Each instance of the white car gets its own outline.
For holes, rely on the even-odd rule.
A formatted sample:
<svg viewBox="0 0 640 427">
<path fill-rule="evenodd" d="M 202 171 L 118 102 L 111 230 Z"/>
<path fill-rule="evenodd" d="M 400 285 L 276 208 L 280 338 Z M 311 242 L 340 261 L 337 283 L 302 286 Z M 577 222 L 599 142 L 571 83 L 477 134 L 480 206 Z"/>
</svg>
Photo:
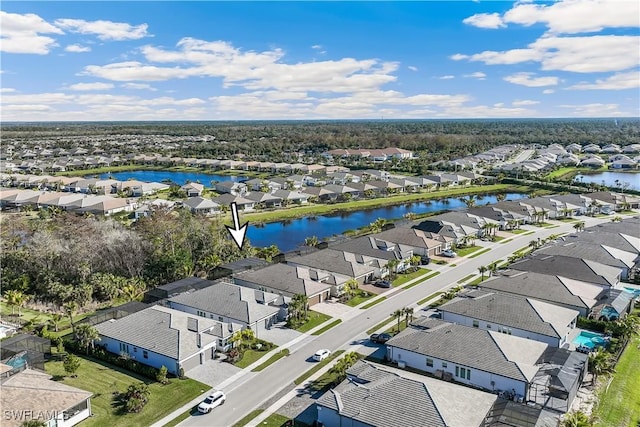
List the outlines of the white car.
<svg viewBox="0 0 640 427">
<path fill-rule="evenodd" d="M 213 409 L 218 406 L 224 405 L 226 398 L 224 392 L 220 391 L 216 391 L 210 395 L 202 402 L 198 406 L 198 411 L 202 413 L 209 413 Z"/>
<path fill-rule="evenodd" d="M 323 360 L 327 358 L 331 353 L 331 351 L 327 349 L 320 349 L 322 350 L 318 350 L 313 356 L 313 359 L 318 362 Z"/>
<path fill-rule="evenodd" d="M 446 257 L 453 258 L 457 256 L 457 253 L 449 249 L 448 249 L 444 251 L 443 250 L 442 255 Z"/>
</svg>

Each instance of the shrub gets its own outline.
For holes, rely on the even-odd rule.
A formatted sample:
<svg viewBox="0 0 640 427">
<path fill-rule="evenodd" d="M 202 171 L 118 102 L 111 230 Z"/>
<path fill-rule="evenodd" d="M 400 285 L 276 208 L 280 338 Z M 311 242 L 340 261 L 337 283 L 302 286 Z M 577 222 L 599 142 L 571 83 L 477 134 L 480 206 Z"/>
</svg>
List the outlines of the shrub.
<svg viewBox="0 0 640 427">
<path fill-rule="evenodd" d="M 577 321 L 576 326 L 582 329 L 586 329 L 598 332 L 604 332 L 608 325 L 608 322 L 580 317 L 578 317 Z"/>
<path fill-rule="evenodd" d="M 156 375 L 156 380 L 160 383 L 164 385 L 169 383 L 167 376 L 168 371 L 166 367 L 163 365 L 158 371 Z"/>
</svg>

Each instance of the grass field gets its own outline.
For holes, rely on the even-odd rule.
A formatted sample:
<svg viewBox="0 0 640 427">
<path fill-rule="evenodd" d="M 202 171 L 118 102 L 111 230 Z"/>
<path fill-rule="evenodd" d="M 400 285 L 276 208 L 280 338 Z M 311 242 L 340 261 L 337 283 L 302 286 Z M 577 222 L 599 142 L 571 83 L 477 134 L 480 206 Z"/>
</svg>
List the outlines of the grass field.
<svg viewBox="0 0 640 427">
<path fill-rule="evenodd" d="M 468 258 L 474 258 L 483 254 L 490 251 L 492 249 L 490 248 L 486 248 L 478 252 L 476 252 L 468 256 Z"/>
<path fill-rule="evenodd" d="M 242 358 L 233 365 L 237 367 L 243 369 L 257 361 L 265 355 L 272 350 L 257 350 L 249 349 L 244 352 Z"/>
<path fill-rule="evenodd" d="M 191 379 L 172 379 L 169 385 L 165 385 L 145 379 L 122 369 L 89 359 L 81 357 L 81 365 L 77 372 L 77 378 L 64 377 L 62 383 L 94 393 L 91 402 L 92 410 L 95 415 L 82 422 L 82 426 L 124 427 L 150 425 L 156 422 L 209 389 L 210 387 Z M 134 384 L 141 381 L 148 382 L 151 395 L 148 403 L 140 413 L 134 414 L 118 414 L 118 409 L 113 406 L 114 392 L 124 392 L 130 384 Z M 62 361 L 50 361 L 45 364 L 46 372 L 58 378 L 65 375 Z"/>
<path fill-rule="evenodd" d="M 321 328 L 312 333 L 312 335 L 320 335 L 328 330 L 341 323 L 342 321 L 341 319 L 337 319 L 332 322 Z"/>
<path fill-rule="evenodd" d="M 417 303 L 419 306 L 424 304 L 433 299 L 444 293 L 445 292 L 441 291 L 430 295 L 422 299 Z"/>
<path fill-rule="evenodd" d="M 356 296 L 355 296 L 345 303 L 349 306 L 351 307 L 355 307 L 360 304 L 376 296 L 375 294 L 368 292 L 364 291 L 362 291 Z"/>
<path fill-rule="evenodd" d="M 436 276 L 440 274 L 439 270 L 435 272 L 432 272 L 425 276 L 422 281 L 417 281 L 404 287 L 403 289 L 408 289 L 418 285 L 422 283 L 427 280 L 431 279 L 431 278 Z"/>
<path fill-rule="evenodd" d="M 331 317 L 325 314 L 313 311 L 308 311 L 308 318 L 307 322 L 306 322 L 296 329 L 298 331 L 303 333 L 308 331 L 330 319 Z"/>
<path fill-rule="evenodd" d="M 468 246 L 470 247 L 466 247 L 460 248 L 461 247 L 456 248 L 456 251 L 457 255 L 461 257 L 469 255 L 481 249 L 483 247 L 479 246 Z"/>
<path fill-rule="evenodd" d="M 636 336 L 631 340 L 616 366 L 614 377 L 608 389 L 603 389 L 599 395 L 599 402 L 595 411 L 597 426 L 618 427 L 637 426 L 640 422 L 640 341 L 640 337 Z"/>
<path fill-rule="evenodd" d="M 361 309 L 367 309 L 385 300 L 387 298 L 383 296 L 382 296 L 361 307 Z"/>
<path fill-rule="evenodd" d="M 328 365 L 330 363 L 343 353 L 344 353 L 344 350 L 338 350 L 333 353 L 328 357 L 322 361 L 317 363 L 314 367 L 311 368 L 295 380 L 294 381 L 295 384 L 298 385 L 302 384 L 305 381 L 324 366 Z"/>
<path fill-rule="evenodd" d="M 243 427 L 259 415 L 265 410 L 261 409 L 256 409 L 251 412 L 244 417 L 236 423 L 235 423 L 233 427 Z"/>
<path fill-rule="evenodd" d="M 423 269 L 421 268 L 413 272 L 405 274 L 399 274 L 396 279 L 392 281 L 393 287 L 397 287 L 402 285 L 414 279 L 427 275 L 431 270 L 427 269 Z"/>
<path fill-rule="evenodd" d="M 277 353 L 272 356 L 266 361 L 260 365 L 251 370 L 253 371 L 251 372 L 257 372 L 261 371 L 267 367 L 274 363 L 278 360 L 289 355 L 289 349 L 285 348 L 286 349 L 282 349 Z"/>
</svg>

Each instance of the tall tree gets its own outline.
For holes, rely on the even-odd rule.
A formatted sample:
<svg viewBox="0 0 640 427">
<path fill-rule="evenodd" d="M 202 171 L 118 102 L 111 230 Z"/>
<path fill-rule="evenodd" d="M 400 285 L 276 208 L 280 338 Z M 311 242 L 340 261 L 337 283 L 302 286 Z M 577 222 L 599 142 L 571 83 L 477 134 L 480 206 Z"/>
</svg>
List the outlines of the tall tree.
<svg viewBox="0 0 640 427">
<path fill-rule="evenodd" d="M 394 311 L 390 316 L 396 319 L 397 319 L 397 332 L 400 332 L 400 323 L 402 318 L 404 314 L 404 310 L 402 309 L 398 309 Z"/>
<path fill-rule="evenodd" d="M 89 354 L 89 348 L 93 349 L 95 341 L 100 341 L 101 339 L 98 332 L 95 327 L 87 323 L 82 323 L 75 328 L 75 335 L 76 339 L 82 348 L 84 348 L 87 354 Z"/>
</svg>

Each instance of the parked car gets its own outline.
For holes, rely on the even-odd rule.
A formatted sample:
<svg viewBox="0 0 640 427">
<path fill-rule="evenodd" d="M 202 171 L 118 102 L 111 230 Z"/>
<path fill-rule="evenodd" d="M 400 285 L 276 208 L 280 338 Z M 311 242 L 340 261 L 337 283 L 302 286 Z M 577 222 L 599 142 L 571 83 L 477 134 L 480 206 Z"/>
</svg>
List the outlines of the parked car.
<svg viewBox="0 0 640 427">
<path fill-rule="evenodd" d="M 220 391 L 215 391 L 210 395 L 202 402 L 198 406 L 198 411 L 201 413 L 209 413 L 213 409 L 218 406 L 224 405 L 226 398 L 224 392 Z"/>
<path fill-rule="evenodd" d="M 370 341 L 376 343 L 383 344 L 385 343 L 392 338 L 392 335 L 388 333 L 382 333 L 378 334 L 372 334 L 370 337 Z"/>
<path fill-rule="evenodd" d="M 313 356 L 313 359 L 318 362 L 323 360 L 327 358 L 331 353 L 331 351 L 327 349 L 320 349 L 322 350 L 318 350 Z"/>
<path fill-rule="evenodd" d="M 428 256 L 424 255 L 423 254 L 420 258 L 421 265 L 428 265 L 430 262 L 430 258 Z"/>
<path fill-rule="evenodd" d="M 447 249 L 440 254 L 445 257 L 453 258 L 457 256 L 457 253 L 451 250 L 452 249 Z"/>
<path fill-rule="evenodd" d="M 386 280 L 378 280 L 375 284 L 376 286 L 384 288 L 390 288 L 392 287 L 392 283 L 390 281 Z"/>
</svg>

